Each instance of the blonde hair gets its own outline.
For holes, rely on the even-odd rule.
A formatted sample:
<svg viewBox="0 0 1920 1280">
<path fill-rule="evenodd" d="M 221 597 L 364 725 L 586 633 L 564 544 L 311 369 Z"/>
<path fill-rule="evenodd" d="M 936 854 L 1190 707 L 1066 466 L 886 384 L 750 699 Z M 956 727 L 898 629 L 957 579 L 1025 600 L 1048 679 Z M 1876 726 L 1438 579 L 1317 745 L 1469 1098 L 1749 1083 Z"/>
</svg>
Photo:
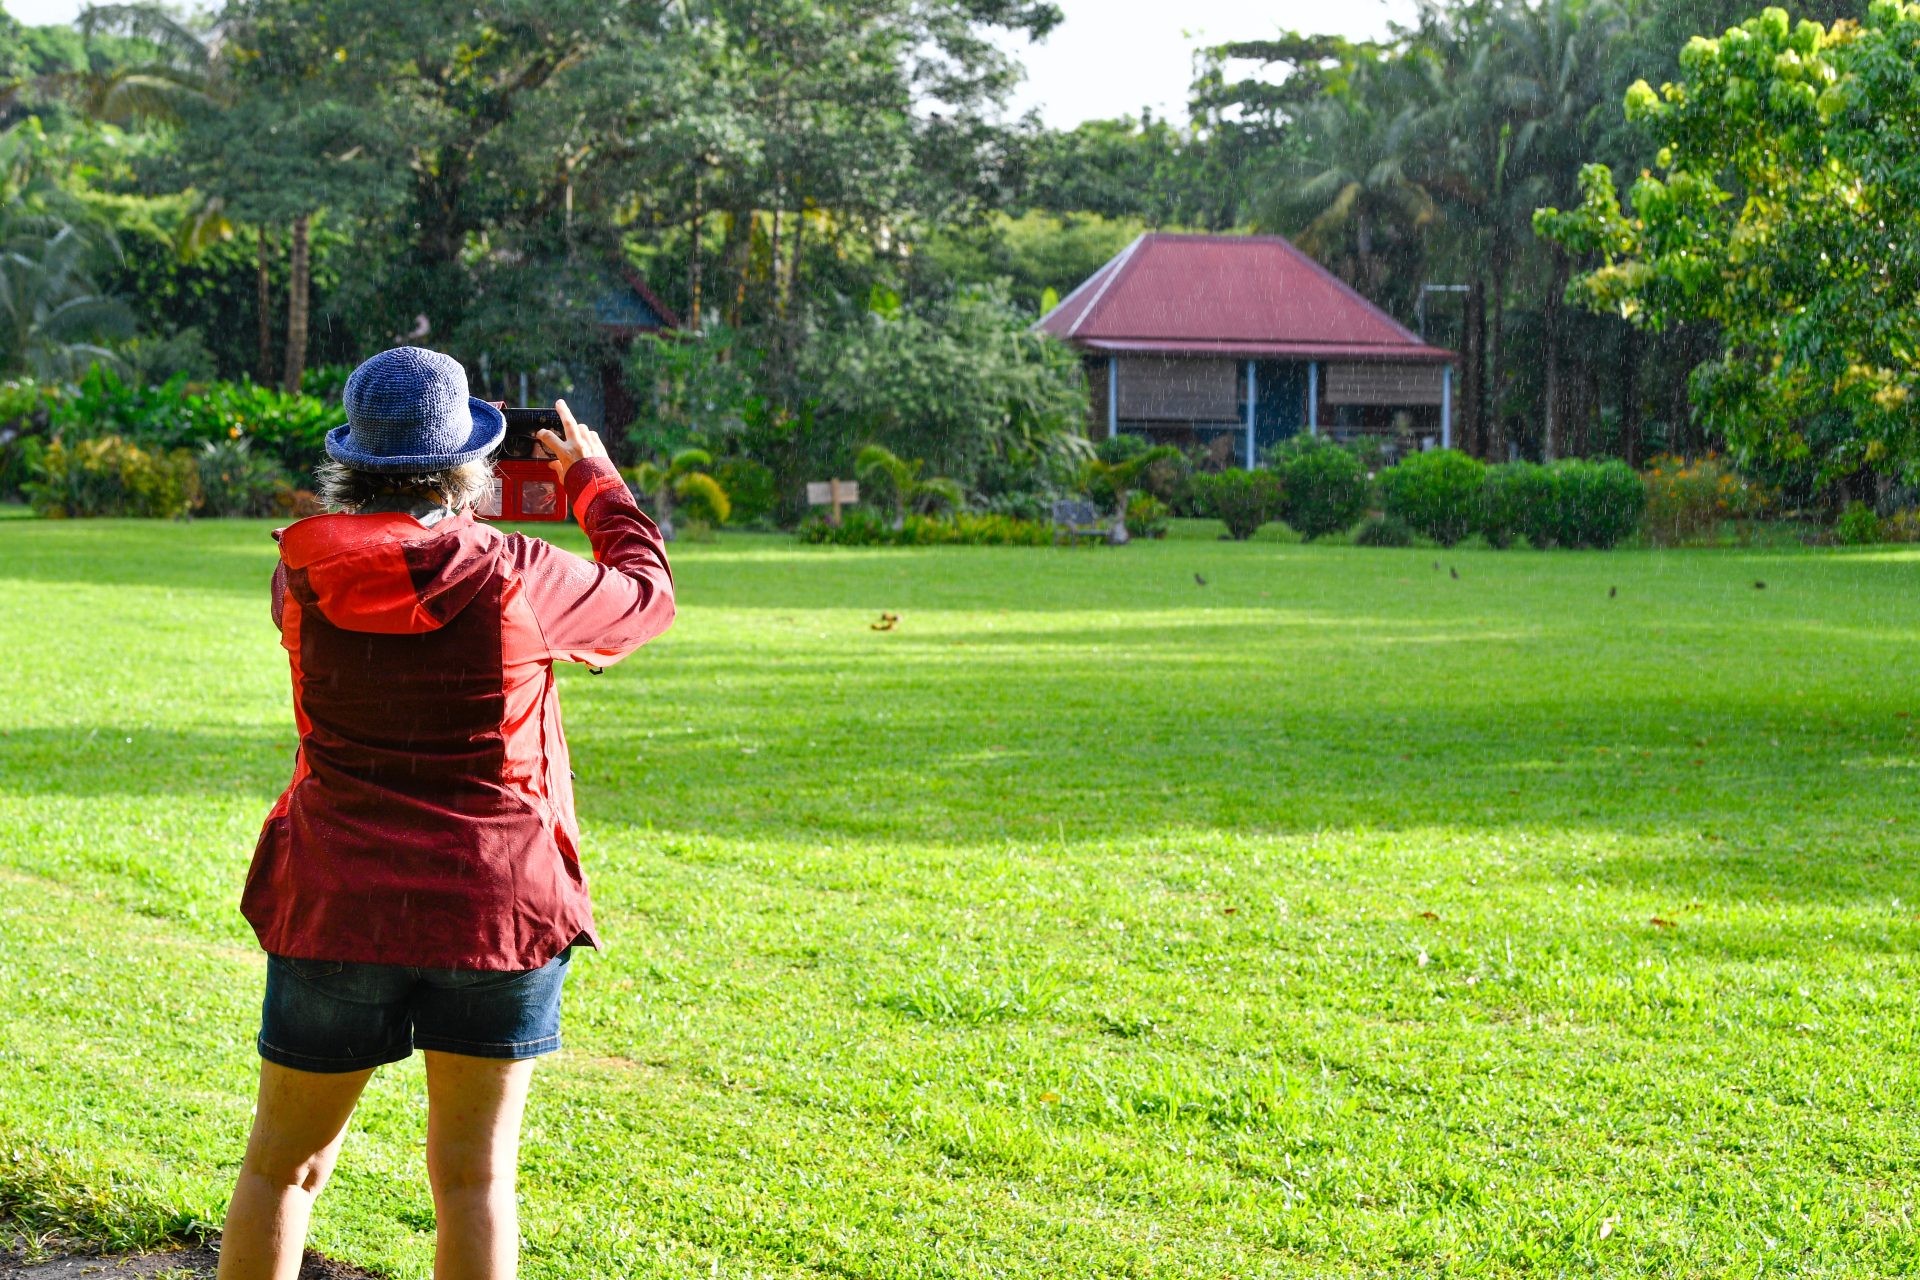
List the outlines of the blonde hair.
<svg viewBox="0 0 1920 1280">
<path fill-rule="evenodd" d="M 431 473 L 385 473 L 360 470 L 332 460 L 323 461 L 316 470 L 317 498 L 331 512 L 351 514 L 380 499 L 407 499 L 433 502 L 455 511 L 487 497 L 492 481 L 492 464 L 482 459 Z"/>
</svg>

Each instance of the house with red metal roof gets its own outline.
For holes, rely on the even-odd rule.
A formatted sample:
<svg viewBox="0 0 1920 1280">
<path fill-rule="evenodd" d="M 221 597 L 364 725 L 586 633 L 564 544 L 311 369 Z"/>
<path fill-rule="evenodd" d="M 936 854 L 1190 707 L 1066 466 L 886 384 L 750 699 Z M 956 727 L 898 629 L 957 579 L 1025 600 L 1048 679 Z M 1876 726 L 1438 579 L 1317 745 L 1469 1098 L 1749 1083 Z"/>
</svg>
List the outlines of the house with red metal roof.
<svg viewBox="0 0 1920 1280">
<path fill-rule="evenodd" d="M 1253 466 L 1265 449 L 1301 431 L 1347 437 L 1383 435 L 1405 449 L 1452 445 L 1452 352 L 1427 344 L 1282 237 L 1151 233 L 1138 238 L 1059 303 L 1036 325 L 1082 352 L 1093 391 L 1091 433 L 1096 440 L 1120 433 L 1142 434 L 1161 442 L 1209 445 L 1220 461 Z"/>
</svg>

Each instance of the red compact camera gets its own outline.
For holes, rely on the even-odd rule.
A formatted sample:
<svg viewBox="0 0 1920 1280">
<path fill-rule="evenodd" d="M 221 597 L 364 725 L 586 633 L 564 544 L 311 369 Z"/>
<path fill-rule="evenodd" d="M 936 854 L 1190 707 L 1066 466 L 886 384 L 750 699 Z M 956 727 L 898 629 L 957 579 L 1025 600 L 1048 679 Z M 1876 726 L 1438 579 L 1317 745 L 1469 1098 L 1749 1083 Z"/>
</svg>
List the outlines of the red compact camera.
<svg viewBox="0 0 1920 1280">
<path fill-rule="evenodd" d="M 567 518 L 567 503 L 563 485 L 550 464 L 554 455 L 536 438 L 539 431 L 548 430 L 563 436 L 564 429 L 557 411 L 551 408 L 505 407 L 506 434 L 495 456 L 490 494 L 475 506 L 475 514 L 487 520 L 564 522 Z"/>
</svg>

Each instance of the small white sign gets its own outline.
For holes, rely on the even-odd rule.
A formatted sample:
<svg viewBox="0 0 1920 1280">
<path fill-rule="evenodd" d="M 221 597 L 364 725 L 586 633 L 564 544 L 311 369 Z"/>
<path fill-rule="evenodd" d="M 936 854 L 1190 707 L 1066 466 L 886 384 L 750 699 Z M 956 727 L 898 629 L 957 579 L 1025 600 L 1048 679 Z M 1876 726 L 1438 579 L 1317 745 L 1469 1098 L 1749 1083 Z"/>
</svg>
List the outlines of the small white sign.
<svg viewBox="0 0 1920 1280">
<path fill-rule="evenodd" d="M 809 505 L 847 504 L 859 501 L 859 487 L 856 482 L 831 480 L 823 482 L 809 482 L 807 486 L 807 498 Z"/>
</svg>

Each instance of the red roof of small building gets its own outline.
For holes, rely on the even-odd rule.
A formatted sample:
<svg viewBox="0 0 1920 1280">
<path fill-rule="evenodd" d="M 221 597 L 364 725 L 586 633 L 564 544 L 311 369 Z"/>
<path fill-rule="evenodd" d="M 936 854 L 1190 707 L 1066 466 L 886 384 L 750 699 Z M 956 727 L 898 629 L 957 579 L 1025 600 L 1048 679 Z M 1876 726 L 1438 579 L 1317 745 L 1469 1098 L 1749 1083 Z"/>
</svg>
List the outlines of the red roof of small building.
<svg viewBox="0 0 1920 1280">
<path fill-rule="evenodd" d="M 1037 328 L 1092 352 L 1411 363 L 1448 363 L 1454 353 L 1427 344 L 1282 237 L 1151 233 L 1140 236 L 1039 320 Z"/>
</svg>

